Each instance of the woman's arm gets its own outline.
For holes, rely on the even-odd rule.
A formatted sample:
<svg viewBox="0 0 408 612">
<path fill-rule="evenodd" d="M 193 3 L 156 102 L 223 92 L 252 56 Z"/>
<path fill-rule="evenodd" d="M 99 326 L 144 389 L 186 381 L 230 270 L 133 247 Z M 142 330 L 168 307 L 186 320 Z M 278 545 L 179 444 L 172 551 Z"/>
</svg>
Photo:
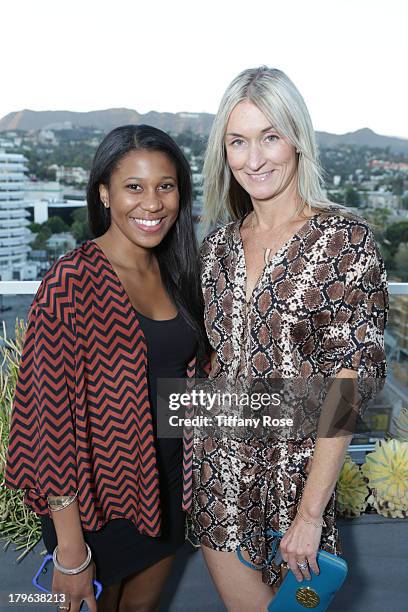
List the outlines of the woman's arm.
<svg viewBox="0 0 408 612">
<path fill-rule="evenodd" d="M 69 569 L 78 567 L 86 560 L 87 552 L 83 535 L 77 501 L 75 500 L 62 510 L 52 511 L 52 517 L 57 536 L 58 544 L 57 560 L 62 567 Z M 97 607 L 93 589 L 94 565 L 92 561 L 86 569 L 78 574 L 67 575 L 54 568 L 53 583 L 52 588 L 54 593 L 65 593 L 71 605 L 70 612 L 79 612 L 81 601 L 86 600 L 89 612 L 97 612 Z M 54 497 L 48 496 L 48 502 L 52 507 L 56 507 L 68 499 L 64 497 Z"/>
<path fill-rule="evenodd" d="M 304 576 L 310 578 L 309 569 L 303 570 L 303 576 L 296 562 L 307 559 L 310 566 L 315 573 L 319 573 L 316 557 L 321 537 L 321 531 L 322 515 L 329 501 L 335 487 L 352 435 L 343 435 L 336 437 L 322 437 L 317 439 L 309 473 L 298 508 L 303 518 L 298 513 L 281 541 L 280 549 L 283 557 L 300 582 Z M 322 415 L 326 410 L 333 412 L 333 406 L 338 406 L 342 399 L 340 391 L 340 385 L 334 381 L 329 390 L 322 408 Z M 342 368 L 335 378 L 357 378 L 357 371 Z"/>
<path fill-rule="evenodd" d="M 357 371 L 360 377 L 366 378 L 367 389 L 363 384 L 363 392 L 361 397 L 346 398 L 346 404 L 351 400 L 354 410 L 350 411 L 350 416 L 354 418 L 383 384 L 386 376 L 386 364 L 384 348 L 384 331 L 388 314 L 388 296 L 386 272 L 383 259 L 376 246 L 372 231 L 360 224 L 357 229 L 362 239 L 353 241 L 351 252 L 353 263 L 347 273 L 342 307 L 338 309 L 338 313 L 349 313 L 348 321 L 335 320 L 332 324 L 334 328 L 343 332 L 348 338 L 347 346 L 338 349 L 338 356 L 343 366 L 331 385 L 322 409 L 322 417 L 319 424 L 334 413 L 335 409 L 345 405 L 340 387 L 350 383 L 341 383 L 340 378 L 357 379 Z M 303 576 L 295 562 L 307 559 L 312 570 L 317 572 L 316 554 L 320 543 L 321 533 L 321 516 L 333 492 L 353 430 L 353 423 L 348 424 L 347 430 L 341 432 L 342 435 L 329 437 L 327 433 L 331 427 L 322 428 L 316 443 L 311 467 L 298 508 L 304 519 L 298 514 L 283 537 L 281 547 L 283 557 L 299 580 Z M 355 380 L 352 380 L 350 392 L 354 392 Z M 307 578 L 309 574 L 308 569 L 302 572 Z"/>
<path fill-rule="evenodd" d="M 343 433 L 343 435 L 328 437 L 317 437 L 311 467 L 304 489 L 299 509 L 304 514 L 318 522 L 324 511 L 334 490 L 344 459 L 345 454 L 352 438 L 352 432 L 348 435 Z M 343 399 L 341 394 L 339 380 L 335 380 L 330 388 L 322 408 L 322 416 L 326 413 L 334 414 L 334 407 L 339 406 Z M 344 368 L 337 374 L 336 379 L 348 378 L 357 379 L 357 371 Z"/>
<path fill-rule="evenodd" d="M 25 490 L 25 501 L 37 514 L 43 514 L 51 500 L 67 500 L 66 495 L 73 495 L 78 488 L 77 479 L 75 417 L 76 404 L 75 365 L 76 333 L 66 313 L 72 316 L 73 307 L 67 307 L 70 293 L 69 275 L 57 264 L 43 281 L 30 310 L 19 369 L 12 411 L 5 481 L 8 487 Z M 61 566 L 70 569 L 80 566 L 87 558 L 77 503 L 75 499 L 68 507 L 52 512 L 59 547 L 58 560 Z M 87 597 L 90 612 L 96 612 L 96 606 L 92 586 L 93 570 L 92 563 L 80 574 L 70 576 L 54 570 L 53 592 L 62 592 L 72 597 L 71 612 L 77 612 L 80 604 L 75 601 L 77 593 Z M 62 303 L 58 304 L 59 296 L 63 296 Z"/>
</svg>

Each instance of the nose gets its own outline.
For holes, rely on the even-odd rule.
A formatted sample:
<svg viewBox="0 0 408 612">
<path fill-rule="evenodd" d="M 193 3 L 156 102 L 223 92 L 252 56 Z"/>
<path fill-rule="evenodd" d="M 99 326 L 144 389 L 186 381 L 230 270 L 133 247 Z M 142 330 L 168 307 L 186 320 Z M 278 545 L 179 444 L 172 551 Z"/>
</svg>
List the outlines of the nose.
<svg viewBox="0 0 408 612">
<path fill-rule="evenodd" d="M 141 209 L 151 212 L 157 212 L 163 209 L 163 204 L 161 200 L 159 195 L 155 189 L 151 191 L 146 191 L 144 195 L 145 195 L 141 203 Z"/>
<path fill-rule="evenodd" d="M 249 144 L 247 160 L 247 166 L 250 170 L 255 171 L 259 170 L 264 164 L 266 160 L 263 154 L 262 148 L 259 143 L 255 142 Z"/>
</svg>

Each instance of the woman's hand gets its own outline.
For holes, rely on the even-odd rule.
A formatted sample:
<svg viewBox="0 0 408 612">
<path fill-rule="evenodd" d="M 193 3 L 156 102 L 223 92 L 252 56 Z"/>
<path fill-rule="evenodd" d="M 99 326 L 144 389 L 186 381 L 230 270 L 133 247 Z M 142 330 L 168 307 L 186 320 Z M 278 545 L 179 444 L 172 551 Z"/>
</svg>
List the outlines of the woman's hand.
<svg viewBox="0 0 408 612">
<path fill-rule="evenodd" d="M 64 574 L 54 568 L 52 587 L 52 592 L 66 595 L 66 603 L 61 603 L 61 606 L 70 605 L 69 612 L 79 612 L 82 599 L 86 602 L 89 612 L 97 612 L 97 605 L 94 593 L 93 581 L 95 574 L 95 567 L 92 560 L 88 567 L 78 574 L 70 575 Z M 64 567 L 77 567 L 84 561 L 84 557 L 74 559 L 71 555 L 67 556 L 62 554 L 58 554 L 58 561 Z"/>
<path fill-rule="evenodd" d="M 57 536 L 58 546 L 57 559 L 62 568 L 76 568 L 81 566 L 87 557 L 87 551 L 83 535 L 77 499 L 75 499 L 63 509 L 51 512 Z M 81 601 L 85 599 L 89 612 L 97 612 L 97 606 L 94 594 L 93 581 L 95 574 L 95 567 L 92 561 L 86 569 L 77 574 L 67 575 L 54 568 L 52 589 L 53 593 L 61 593 L 66 595 L 66 604 L 62 602 L 58 610 L 69 609 L 70 612 L 79 612 Z M 56 499 L 62 500 L 68 498 L 49 496 L 49 503 L 54 504 Z"/>
<path fill-rule="evenodd" d="M 287 563 L 299 582 L 305 578 L 310 581 L 311 577 L 309 567 L 315 574 L 319 574 L 319 569 L 317 563 L 316 557 L 320 542 L 322 527 L 316 527 L 303 521 L 297 514 L 294 520 L 282 538 L 280 548 L 283 560 Z M 303 563 L 307 562 L 306 569 L 300 569 L 296 562 Z"/>
</svg>

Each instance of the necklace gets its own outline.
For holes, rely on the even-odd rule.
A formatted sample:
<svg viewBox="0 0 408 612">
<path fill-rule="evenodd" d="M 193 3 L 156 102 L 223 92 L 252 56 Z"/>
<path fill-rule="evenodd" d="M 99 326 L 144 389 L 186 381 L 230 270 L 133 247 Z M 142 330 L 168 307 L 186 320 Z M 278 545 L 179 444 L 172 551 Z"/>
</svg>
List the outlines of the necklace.
<svg viewBox="0 0 408 612">
<path fill-rule="evenodd" d="M 263 248 L 264 254 L 264 261 L 265 265 L 268 265 L 269 263 L 272 250 L 272 248 L 263 246 L 261 245 L 262 250 Z M 254 220 L 255 216 L 254 210 L 251 216 L 251 226 L 250 224 L 251 232 L 255 230 Z M 280 227 L 284 227 L 284 224 L 283 226 Z"/>
</svg>

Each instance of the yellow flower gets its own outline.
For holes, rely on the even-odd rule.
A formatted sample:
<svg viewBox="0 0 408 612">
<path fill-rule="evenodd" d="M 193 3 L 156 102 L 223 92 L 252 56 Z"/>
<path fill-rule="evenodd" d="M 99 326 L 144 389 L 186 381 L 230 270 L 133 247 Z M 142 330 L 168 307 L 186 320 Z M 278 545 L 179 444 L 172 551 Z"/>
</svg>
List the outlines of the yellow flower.
<svg viewBox="0 0 408 612">
<path fill-rule="evenodd" d="M 402 500 L 406 501 L 408 498 L 408 442 L 403 442 L 393 439 L 386 441 L 378 441 L 373 452 L 367 454 L 365 463 L 362 467 L 363 474 L 368 478 L 370 488 L 376 490 L 377 497 L 386 500 Z"/>
<path fill-rule="evenodd" d="M 396 499 L 391 497 L 383 498 L 379 497 L 375 489 L 368 499 L 368 503 L 375 509 L 377 513 L 383 516 L 391 518 L 408 518 L 408 499 L 406 498 Z"/>
<path fill-rule="evenodd" d="M 337 509 L 340 515 L 349 517 L 358 516 L 366 509 L 367 503 L 367 499 L 369 492 L 365 479 L 358 465 L 353 462 L 350 456 L 346 456 L 344 464 L 339 476 L 337 487 Z"/>
</svg>

